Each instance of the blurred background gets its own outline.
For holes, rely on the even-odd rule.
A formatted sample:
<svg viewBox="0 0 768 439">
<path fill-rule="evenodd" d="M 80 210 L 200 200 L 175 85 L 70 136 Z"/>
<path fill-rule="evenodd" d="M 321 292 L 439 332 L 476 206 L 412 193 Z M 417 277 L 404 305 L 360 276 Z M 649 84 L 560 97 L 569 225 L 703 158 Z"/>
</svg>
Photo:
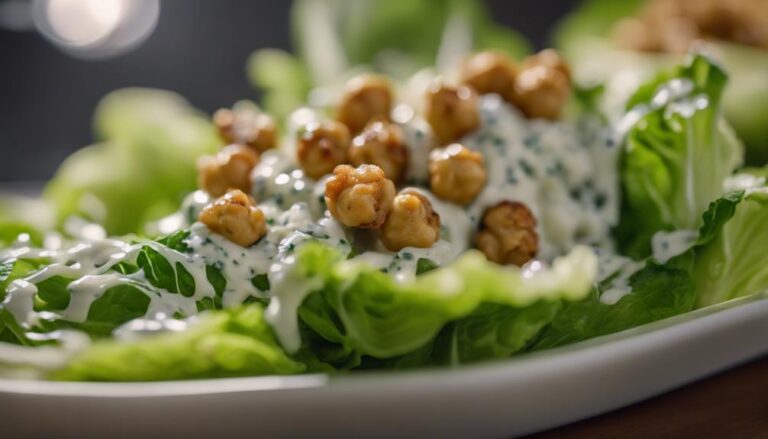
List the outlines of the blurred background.
<svg viewBox="0 0 768 439">
<path fill-rule="evenodd" d="M 256 49 L 266 47 L 291 49 L 290 18 L 291 1 L 209 0 L 160 1 L 158 10 L 145 11 L 136 36 L 129 35 L 125 48 L 117 47 L 110 53 L 78 53 L 51 39 L 51 32 L 63 33 L 71 39 L 97 37 L 100 27 L 109 27 L 116 13 L 108 8 L 109 1 L 92 0 L 90 6 L 98 12 L 97 28 L 86 27 L 63 28 L 54 21 L 34 24 L 32 2 L 25 0 L 0 0 L 0 181 L 43 180 L 51 177 L 59 164 L 72 152 L 93 142 L 92 118 L 96 105 L 105 94 L 117 88 L 133 86 L 164 88 L 178 92 L 199 109 L 210 112 L 244 98 L 256 99 L 260 96 L 245 74 L 246 59 Z M 577 4 L 577 0 L 486 0 L 487 6 L 496 21 L 518 30 L 537 48 L 547 46 L 551 28 Z M 48 12 L 75 2 L 60 0 L 49 5 Z"/>
</svg>

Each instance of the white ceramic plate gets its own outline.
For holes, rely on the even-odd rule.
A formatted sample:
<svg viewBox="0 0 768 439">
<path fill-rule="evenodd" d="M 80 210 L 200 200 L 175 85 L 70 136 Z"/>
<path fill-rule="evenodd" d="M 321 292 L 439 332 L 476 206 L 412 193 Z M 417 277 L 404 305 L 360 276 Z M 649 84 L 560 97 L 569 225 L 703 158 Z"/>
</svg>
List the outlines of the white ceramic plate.
<svg viewBox="0 0 768 439">
<path fill-rule="evenodd" d="M 715 306 L 620 333 L 546 352 L 481 365 L 449 370 L 429 370 L 401 373 L 372 373 L 331 377 L 320 375 L 138 384 L 61 383 L 0 380 L 0 432 L 6 437 L 35 435 L 91 437 L 144 435 L 151 437 L 246 435 L 253 437 L 413 437 L 509 437 L 543 430 L 609 411 L 665 392 L 768 352 L 768 296 L 760 295 Z"/>
</svg>

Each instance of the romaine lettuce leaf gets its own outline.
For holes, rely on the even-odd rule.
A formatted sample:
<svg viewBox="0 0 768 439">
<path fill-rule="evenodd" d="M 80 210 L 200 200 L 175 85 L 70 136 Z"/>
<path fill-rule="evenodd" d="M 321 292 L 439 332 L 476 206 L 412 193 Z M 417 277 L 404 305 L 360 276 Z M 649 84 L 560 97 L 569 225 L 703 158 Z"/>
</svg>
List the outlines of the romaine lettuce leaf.
<svg viewBox="0 0 768 439">
<path fill-rule="evenodd" d="M 630 278 L 629 284 L 631 291 L 614 304 L 603 303 L 600 299 L 603 289 L 595 289 L 586 301 L 565 304 L 549 326 L 545 329 L 529 349 L 536 350 L 552 348 L 600 336 L 618 332 L 689 311 L 693 308 L 696 297 L 693 283 L 682 261 L 678 260 L 674 264 L 662 265 L 649 261 L 645 267 Z"/>
<path fill-rule="evenodd" d="M 160 239 L 151 245 L 143 243 L 135 262 L 128 255 L 121 260 L 111 261 L 112 265 L 103 276 L 117 276 L 122 280 L 107 289 L 94 300 L 87 309 L 87 317 L 82 321 L 71 321 L 64 312 L 72 301 L 70 284 L 80 279 L 56 275 L 34 283 L 37 289 L 34 299 L 34 312 L 47 312 L 28 330 L 43 333 L 64 329 L 75 329 L 83 331 L 93 338 L 105 338 L 111 336 L 113 331 L 121 325 L 146 314 L 149 308 L 152 297 L 158 290 L 191 298 L 196 290 L 195 280 L 182 264 L 173 264 L 157 250 L 162 247 L 165 251 L 183 254 L 187 248 L 185 240 L 189 235 L 189 231 L 181 231 Z M 0 266 L 0 301 L 11 281 L 29 276 L 50 264 L 47 260 L 19 259 L 7 261 Z M 211 265 L 206 267 L 206 277 L 216 294 L 214 298 L 205 298 L 195 304 L 198 311 L 221 308 L 221 298 L 227 282 L 218 268 Z M 141 270 L 143 277 L 130 276 Z M 9 319 L 14 318 L 5 310 L 1 310 Z M 2 277 L 5 272 L 11 273 L 6 277 Z M 188 315 L 179 315 L 175 317 L 188 317 Z"/>
<path fill-rule="evenodd" d="M 74 358 L 64 369 L 54 372 L 51 377 L 58 380 L 131 382 L 210 378 L 277 374 L 284 375 L 301 373 L 307 371 L 307 366 L 289 357 L 277 343 L 271 329 L 263 319 L 263 305 L 253 304 L 246 306 L 202 315 L 195 321 L 188 322 L 186 330 L 178 332 L 169 332 L 132 341 L 111 341 L 99 342 Z"/>
<path fill-rule="evenodd" d="M 478 252 L 469 252 L 450 266 L 424 274 L 411 282 L 397 283 L 391 276 L 356 262 L 327 263 L 334 257 L 329 249 L 319 246 L 305 248 L 300 257 L 300 262 L 316 273 L 326 276 L 325 287 L 309 295 L 298 312 L 303 324 L 328 342 L 337 344 L 341 350 L 379 359 L 391 359 L 427 348 L 431 353 L 426 356 L 430 363 L 457 363 L 507 357 L 520 350 L 552 319 L 563 302 L 584 299 L 591 289 L 596 267 L 596 259 L 590 249 L 577 248 L 569 255 L 555 261 L 551 270 L 537 267 L 524 270 L 491 264 Z M 449 350 L 428 348 L 434 344 L 446 345 L 437 337 L 446 327 L 452 340 Z"/>
<path fill-rule="evenodd" d="M 66 160 L 46 188 L 44 196 L 54 206 L 60 223 L 75 214 L 103 225 L 112 236 L 142 231 L 146 222 L 174 212 L 185 195 L 195 189 L 197 176 L 195 162 L 200 155 L 213 152 L 220 146 L 220 141 L 210 121 L 191 107 L 178 95 L 166 91 L 146 89 L 124 89 L 113 92 L 105 97 L 97 109 L 95 127 L 98 137 L 104 142 L 81 149 Z"/>
<path fill-rule="evenodd" d="M 700 231 L 700 236 L 692 250 L 694 260 L 691 272 L 698 293 L 697 306 L 705 306 L 768 290 L 768 228 L 768 188 L 763 187 L 730 193 L 714 202 L 704 216 L 704 224 Z"/>
<path fill-rule="evenodd" d="M 636 257 L 647 256 L 650 252 L 650 237 L 659 230 L 695 229 L 701 226 L 701 216 L 711 202 L 723 194 L 723 182 L 742 163 L 743 148 L 722 116 L 721 97 L 728 78 L 720 67 L 704 55 L 692 54 L 686 63 L 669 73 L 663 73 L 656 79 L 641 87 L 630 100 L 630 109 L 622 123 L 622 128 L 626 130 L 625 151 L 622 161 L 621 174 L 624 195 L 621 220 L 618 230 L 619 243 L 627 254 Z"/>
</svg>

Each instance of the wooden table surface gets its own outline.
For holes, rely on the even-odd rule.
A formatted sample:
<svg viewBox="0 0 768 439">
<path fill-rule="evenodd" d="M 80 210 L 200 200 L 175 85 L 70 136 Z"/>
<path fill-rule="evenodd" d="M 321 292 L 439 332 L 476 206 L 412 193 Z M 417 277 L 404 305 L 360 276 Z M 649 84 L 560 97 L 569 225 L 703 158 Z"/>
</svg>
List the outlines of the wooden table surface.
<svg viewBox="0 0 768 439">
<path fill-rule="evenodd" d="M 659 437 L 680 438 L 768 438 L 768 356 L 758 360 L 635 405 L 591 419 L 583 421 L 533 436 L 535 439 L 566 438 L 655 438 Z"/>
</svg>

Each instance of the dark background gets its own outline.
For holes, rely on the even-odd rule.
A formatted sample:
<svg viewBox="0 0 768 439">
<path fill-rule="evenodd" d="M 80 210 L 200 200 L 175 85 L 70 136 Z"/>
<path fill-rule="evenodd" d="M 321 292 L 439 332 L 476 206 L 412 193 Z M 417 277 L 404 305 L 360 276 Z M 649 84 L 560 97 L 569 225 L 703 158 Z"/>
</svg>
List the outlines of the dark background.
<svg viewBox="0 0 768 439">
<path fill-rule="evenodd" d="M 244 98 L 257 98 L 258 94 L 247 82 L 244 71 L 245 59 L 255 48 L 268 47 L 290 49 L 289 22 L 289 0 L 166 0 L 162 2 L 158 27 L 143 45 L 125 55 L 103 61 L 83 61 L 66 55 L 35 32 L 16 32 L 0 29 L 0 181 L 41 180 L 49 178 L 63 159 L 73 151 L 92 142 L 91 117 L 95 106 L 102 96 L 113 89 L 129 86 L 146 86 L 170 89 L 181 93 L 197 107 L 209 112 Z M 545 47 L 552 27 L 578 0 L 486 0 L 497 21 L 521 31 L 536 47 Z"/>
</svg>

